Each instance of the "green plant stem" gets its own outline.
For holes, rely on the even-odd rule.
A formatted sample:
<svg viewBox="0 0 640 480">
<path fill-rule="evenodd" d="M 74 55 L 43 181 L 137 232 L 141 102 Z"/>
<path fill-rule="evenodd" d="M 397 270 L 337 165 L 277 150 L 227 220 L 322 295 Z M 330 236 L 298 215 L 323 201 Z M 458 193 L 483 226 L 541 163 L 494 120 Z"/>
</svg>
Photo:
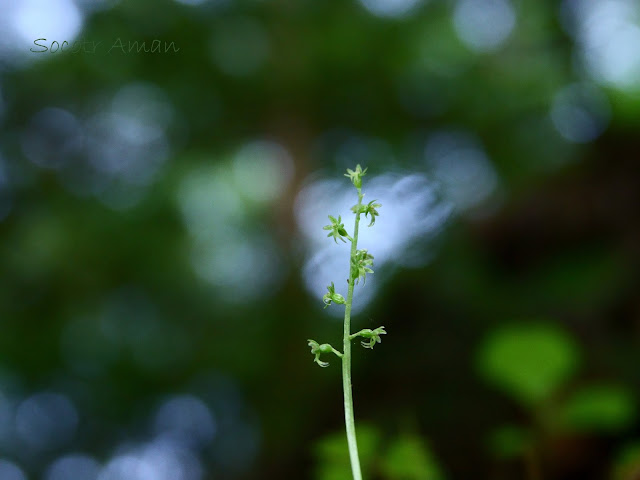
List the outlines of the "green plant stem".
<svg viewBox="0 0 640 480">
<path fill-rule="evenodd" d="M 358 452 L 354 418 L 352 388 L 351 377 L 351 349 L 350 320 L 355 280 L 351 266 L 351 261 L 355 258 L 357 247 L 358 233 L 360 217 L 359 211 L 355 217 L 355 222 L 350 255 L 348 291 L 345 308 L 344 327 L 342 367 L 343 379 L 344 406 L 346 431 L 350 458 L 354 480 L 362 480 L 361 470 Z M 358 187 L 358 205 L 361 205 L 363 195 Z"/>
</svg>

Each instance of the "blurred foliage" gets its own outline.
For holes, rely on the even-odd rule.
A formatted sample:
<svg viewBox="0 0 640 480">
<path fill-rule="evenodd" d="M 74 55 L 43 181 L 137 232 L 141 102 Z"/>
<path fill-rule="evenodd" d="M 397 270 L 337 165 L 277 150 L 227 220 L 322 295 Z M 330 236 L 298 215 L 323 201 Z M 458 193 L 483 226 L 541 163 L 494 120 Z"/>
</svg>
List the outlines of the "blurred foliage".
<svg viewBox="0 0 640 480">
<path fill-rule="evenodd" d="M 314 447 L 317 466 L 315 476 L 316 480 L 348 480 L 352 478 L 350 460 L 347 445 L 346 435 L 341 431 L 321 438 Z M 374 463 L 377 459 L 381 440 L 379 431 L 375 427 L 368 425 L 357 425 L 357 440 L 363 475 L 370 477 L 374 467 Z"/>
<path fill-rule="evenodd" d="M 362 456 L 371 479 L 524 478 L 537 470 L 545 480 L 631 480 L 638 476 L 640 365 L 640 178 L 637 173 L 640 115 L 637 3 L 630 0 L 541 2 L 534 0 L 330 0 L 326 1 L 174 0 L 6 0 L 0 2 L 0 344 L 0 477 L 82 480 L 141 480 L 133 472 L 144 472 L 154 480 L 189 480 L 271 478 L 349 478 L 337 368 L 315 369 L 304 341 L 312 335 L 336 344 L 341 325 L 322 310 L 322 294 L 308 280 L 321 274 L 313 260 L 329 206 L 340 199 L 340 189 L 326 182 L 358 163 L 369 168 L 370 180 L 384 179 L 376 228 L 385 233 L 387 259 L 366 284 L 372 293 L 355 317 L 358 329 L 385 325 L 390 331 L 374 357 L 358 348 L 353 365 L 354 401 Z M 32 53 L 33 39 L 103 42 L 96 53 Z M 180 51 L 167 54 L 107 52 L 115 40 L 175 42 Z M 450 215 L 429 229 L 431 198 L 451 206 Z"/>
<path fill-rule="evenodd" d="M 535 324 L 505 326 L 492 332 L 482 348 L 478 362 L 482 374 L 489 380 L 528 405 L 534 405 L 548 399 L 576 371 L 578 364 L 578 353 L 572 339 L 556 326 Z"/>
<path fill-rule="evenodd" d="M 531 434 L 521 427 L 511 425 L 507 425 L 498 428 L 491 434 L 490 441 L 490 446 L 492 453 L 498 457 L 505 458 L 521 457 L 532 443 Z"/>
<path fill-rule="evenodd" d="M 371 425 L 358 425 L 357 430 L 358 445 L 364 474 L 368 478 L 382 478 L 392 480 L 444 480 L 445 478 L 433 454 L 420 437 L 414 434 L 403 434 L 390 438 L 384 438 L 379 430 Z M 316 467 L 315 478 L 319 480 L 347 480 L 352 479 L 346 438 L 343 432 L 329 434 L 318 440 L 314 448 L 316 460 Z"/>
<path fill-rule="evenodd" d="M 640 474 L 640 443 L 637 442 L 626 446 L 620 451 L 615 459 L 613 470 L 610 476 L 611 480 L 635 480 Z"/>
<path fill-rule="evenodd" d="M 397 480 L 443 480 L 446 478 L 443 474 L 437 462 L 432 453 L 426 446 L 420 437 L 413 435 L 398 438 L 392 443 L 387 454 L 383 468 L 385 478 Z"/>
<path fill-rule="evenodd" d="M 590 385 L 574 393 L 564 406 L 564 421 L 569 428 L 579 430 L 613 432 L 623 429 L 632 423 L 636 415 L 636 401 L 626 387 L 602 385 Z"/>
</svg>

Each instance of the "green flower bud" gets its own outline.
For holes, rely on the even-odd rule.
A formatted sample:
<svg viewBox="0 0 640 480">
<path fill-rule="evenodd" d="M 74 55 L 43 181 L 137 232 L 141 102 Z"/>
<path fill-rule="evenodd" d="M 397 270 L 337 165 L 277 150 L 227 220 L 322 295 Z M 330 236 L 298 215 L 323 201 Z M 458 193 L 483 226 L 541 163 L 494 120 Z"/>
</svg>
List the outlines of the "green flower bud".
<svg viewBox="0 0 640 480">
<path fill-rule="evenodd" d="M 345 298 L 340 294 L 335 292 L 335 287 L 333 282 L 327 287 L 328 291 L 323 297 L 323 301 L 326 309 L 332 302 L 338 304 L 345 304 Z"/>
<path fill-rule="evenodd" d="M 319 359 L 321 354 L 333 353 L 341 358 L 343 355 L 332 347 L 330 344 L 318 344 L 316 341 L 309 339 L 308 344 L 311 348 L 312 355 L 315 355 L 314 361 L 321 367 L 325 367 L 329 366 L 329 362 L 324 362 Z"/>
<path fill-rule="evenodd" d="M 349 177 L 352 182 L 357 189 L 360 190 L 362 185 L 362 176 L 366 175 L 367 167 L 363 171 L 359 164 L 358 164 L 355 171 L 351 170 L 352 169 L 347 169 L 347 173 L 343 176 Z"/>
</svg>

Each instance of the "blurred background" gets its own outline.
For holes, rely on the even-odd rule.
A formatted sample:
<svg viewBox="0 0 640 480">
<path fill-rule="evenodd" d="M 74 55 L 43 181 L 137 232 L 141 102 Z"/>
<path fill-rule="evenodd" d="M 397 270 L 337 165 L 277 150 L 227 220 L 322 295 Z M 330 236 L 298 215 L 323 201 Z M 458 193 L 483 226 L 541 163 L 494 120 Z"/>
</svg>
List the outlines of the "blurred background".
<svg viewBox="0 0 640 480">
<path fill-rule="evenodd" d="M 345 295 L 349 247 L 326 238 L 327 215 L 341 215 L 350 232 L 355 191 L 343 173 L 358 164 L 369 168 L 362 191 L 383 205 L 376 225 L 362 230 L 360 244 L 375 256 L 375 273 L 356 289 L 354 330 L 384 325 L 388 332 L 374 352 L 354 346 L 353 375 L 356 418 L 363 465 L 367 479 L 416 480 L 471 479 L 640 479 L 640 215 L 640 3 L 635 0 L 119 0 L 0 0 L 0 480 L 84 480 L 349 479 L 339 365 L 317 368 L 306 339 L 341 345 L 341 306 L 324 309 L 321 299 L 331 281 Z"/>
</svg>

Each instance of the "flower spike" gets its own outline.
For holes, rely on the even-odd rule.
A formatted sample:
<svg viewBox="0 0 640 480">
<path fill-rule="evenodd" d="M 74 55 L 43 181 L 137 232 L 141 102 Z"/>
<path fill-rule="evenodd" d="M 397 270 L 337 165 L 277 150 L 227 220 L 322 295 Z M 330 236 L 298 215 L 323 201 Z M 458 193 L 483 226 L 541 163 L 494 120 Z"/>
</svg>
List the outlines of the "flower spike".
<svg viewBox="0 0 640 480">
<path fill-rule="evenodd" d="M 354 419 L 351 377 L 352 340 L 359 336 L 363 348 L 372 349 L 381 341 L 381 336 L 387 333 L 383 326 L 375 329 L 364 329 L 351 335 L 351 320 L 354 289 L 361 278 L 366 283 L 366 273 L 373 273 L 373 256 L 365 249 L 358 249 L 359 228 L 363 214 L 370 221 L 369 227 L 373 226 L 378 216 L 378 209 L 382 206 L 375 200 L 363 205 L 362 177 L 368 172 L 358 164 L 354 170 L 348 169 L 346 175 L 357 189 L 358 202 L 350 209 L 355 215 L 353 231 L 353 238 L 348 234 L 340 216 L 336 218 L 329 214 L 330 224 L 322 228 L 329 231 L 327 237 L 332 237 L 337 244 L 338 238 L 345 244 L 347 239 L 351 242 L 349 257 L 349 276 L 346 281 L 348 288 L 345 297 L 337 292 L 333 282 L 327 286 L 327 291 L 322 298 L 325 308 L 332 304 L 345 304 L 343 338 L 344 352 L 340 352 L 328 344 L 321 344 L 309 338 L 308 343 L 315 362 L 321 367 L 328 367 L 330 363 L 321 360 L 322 355 L 333 354 L 342 360 L 342 370 L 345 420 L 349 456 L 354 480 L 361 480 L 360 465 L 358 456 L 355 423 Z"/>
</svg>

